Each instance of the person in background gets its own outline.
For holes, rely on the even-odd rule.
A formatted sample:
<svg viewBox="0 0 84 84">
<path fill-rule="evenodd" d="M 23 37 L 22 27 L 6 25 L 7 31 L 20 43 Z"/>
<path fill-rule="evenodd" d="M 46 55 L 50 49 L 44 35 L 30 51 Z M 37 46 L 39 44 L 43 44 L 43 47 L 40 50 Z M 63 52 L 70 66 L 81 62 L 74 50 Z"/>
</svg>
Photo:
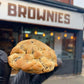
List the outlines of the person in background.
<svg viewBox="0 0 84 84">
<path fill-rule="evenodd" d="M 11 68 L 8 63 L 7 56 L 6 52 L 2 50 L 0 50 L 0 84 L 9 84 L 10 72 L 11 74 Z"/>
<path fill-rule="evenodd" d="M 20 70 L 16 76 L 14 78 L 11 84 L 41 84 L 47 79 L 54 74 L 54 71 L 55 73 L 62 64 L 61 58 L 60 60 L 58 57 L 57 61 L 58 67 L 54 67 L 56 68 L 52 71 L 47 73 L 39 74 L 32 74 L 24 72 L 21 70 Z"/>
<path fill-rule="evenodd" d="M 9 40 L 12 45 L 13 48 L 16 44 L 16 41 L 14 37 L 12 35 L 11 37 L 10 35 Z"/>
</svg>

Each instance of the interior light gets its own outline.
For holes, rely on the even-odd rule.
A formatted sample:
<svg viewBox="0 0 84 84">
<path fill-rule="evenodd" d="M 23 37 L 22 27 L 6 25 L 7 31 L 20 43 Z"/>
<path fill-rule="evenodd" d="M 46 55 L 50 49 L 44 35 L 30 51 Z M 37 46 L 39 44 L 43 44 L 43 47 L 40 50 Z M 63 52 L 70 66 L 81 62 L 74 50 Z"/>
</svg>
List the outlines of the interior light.
<svg viewBox="0 0 84 84">
<path fill-rule="evenodd" d="M 34 34 L 37 35 L 37 31 L 35 31 Z"/>
<path fill-rule="evenodd" d="M 43 33 L 43 37 L 45 37 L 45 33 Z"/>
<path fill-rule="evenodd" d="M 50 36 L 53 36 L 54 35 L 52 31 L 50 34 Z"/>
<path fill-rule="evenodd" d="M 64 37 L 67 37 L 67 34 L 64 34 Z"/>
<path fill-rule="evenodd" d="M 72 36 L 69 38 L 74 39 L 74 37 Z"/>
<path fill-rule="evenodd" d="M 57 39 L 60 40 L 60 36 L 58 36 Z"/>
<path fill-rule="evenodd" d="M 25 36 L 27 39 L 29 35 L 27 34 L 25 34 Z"/>
</svg>

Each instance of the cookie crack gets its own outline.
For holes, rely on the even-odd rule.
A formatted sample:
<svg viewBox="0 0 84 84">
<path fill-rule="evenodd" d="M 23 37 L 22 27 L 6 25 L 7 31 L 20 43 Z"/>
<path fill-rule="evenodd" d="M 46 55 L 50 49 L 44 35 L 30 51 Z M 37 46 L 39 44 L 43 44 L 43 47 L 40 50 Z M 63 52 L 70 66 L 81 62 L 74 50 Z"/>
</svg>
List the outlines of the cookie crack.
<svg viewBox="0 0 84 84">
<path fill-rule="evenodd" d="M 41 70 L 44 72 L 46 72 L 43 70 L 49 68 L 47 67 L 43 64 L 43 63 L 39 57 L 40 64 L 41 63 L 44 68 L 44 69 Z"/>
</svg>

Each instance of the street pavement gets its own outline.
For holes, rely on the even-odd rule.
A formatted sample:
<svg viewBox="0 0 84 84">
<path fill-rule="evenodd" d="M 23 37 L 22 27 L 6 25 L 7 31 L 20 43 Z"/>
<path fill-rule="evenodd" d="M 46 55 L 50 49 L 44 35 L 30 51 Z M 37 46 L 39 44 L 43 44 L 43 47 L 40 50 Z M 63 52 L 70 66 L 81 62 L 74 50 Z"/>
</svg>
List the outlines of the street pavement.
<svg viewBox="0 0 84 84">
<path fill-rule="evenodd" d="M 55 76 L 51 77 L 42 83 L 43 84 L 84 84 L 84 76 L 80 75 L 76 75 L 76 76 L 71 75 L 69 76 L 61 76 L 57 77 Z"/>
<path fill-rule="evenodd" d="M 83 72 L 79 75 L 75 75 L 71 74 L 69 75 L 65 75 L 53 76 L 48 79 L 41 84 L 84 84 L 84 58 L 83 61 L 82 68 L 83 66 L 82 71 Z"/>
</svg>

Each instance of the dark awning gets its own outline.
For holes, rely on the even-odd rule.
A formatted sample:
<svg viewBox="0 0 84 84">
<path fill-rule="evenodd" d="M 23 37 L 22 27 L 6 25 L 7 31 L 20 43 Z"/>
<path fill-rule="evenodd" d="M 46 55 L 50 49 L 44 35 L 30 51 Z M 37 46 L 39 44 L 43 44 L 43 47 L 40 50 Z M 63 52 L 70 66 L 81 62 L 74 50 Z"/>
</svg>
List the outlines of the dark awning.
<svg viewBox="0 0 84 84">
<path fill-rule="evenodd" d="M 53 7 L 60 8 L 62 9 L 71 11 L 75 12 L 84 13 L 84 8 L 79 7 L 68 4 L 62 3 L 57 1 L 47 0 L 23 0 L 23 1 L 36 3 L 39 4 L 45 5 Z"/>
</svg>

